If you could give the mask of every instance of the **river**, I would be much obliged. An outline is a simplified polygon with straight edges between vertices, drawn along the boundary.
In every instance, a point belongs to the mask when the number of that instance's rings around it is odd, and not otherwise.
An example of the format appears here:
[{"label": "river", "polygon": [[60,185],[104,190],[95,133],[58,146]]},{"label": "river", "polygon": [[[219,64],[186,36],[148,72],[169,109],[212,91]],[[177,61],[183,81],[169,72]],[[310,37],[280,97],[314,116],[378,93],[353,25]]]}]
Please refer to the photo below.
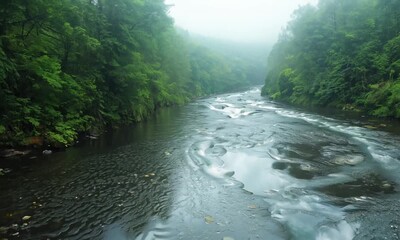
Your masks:
[{"label": "river", "polygon": [[0,167],[7,170],[5,175],[0,177],[0,239],[97,239],[114,240],[137,239],[311,239],[400,239],[400,197],[399,193],[400,173],[400,138],[398,122],[382,122],[360,117],[347,117],[342,114],[316,113],[282,105],[261,97],[258,88],[246,92],[226,94],[199,100],[185,106],[160,110],[152,119],[134,126],[107,133],[98,140],[90,140],[66,151],[32,159],[28,158],[1,160]]}]

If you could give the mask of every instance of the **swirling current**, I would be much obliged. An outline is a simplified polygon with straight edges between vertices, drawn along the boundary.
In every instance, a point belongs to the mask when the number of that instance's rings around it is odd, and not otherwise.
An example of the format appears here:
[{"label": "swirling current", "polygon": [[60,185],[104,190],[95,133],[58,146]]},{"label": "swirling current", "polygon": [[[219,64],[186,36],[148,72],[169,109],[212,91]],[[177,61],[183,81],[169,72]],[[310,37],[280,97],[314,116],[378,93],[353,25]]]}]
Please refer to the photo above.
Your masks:
[{"label": "swirling current", "polygon": [[400,147],[399,123],[392,121],[381,121],[360,117],[343,117],[341,113],[319,114],[282,105],[261,97],[259,88],[244,92],[226,94],[195,101],[187,106],[163,109],[146,122],[107,133],[97,140],[93,139],[65,151],[37,158],[33,157],[6,159],[0,161],[0,239],[100,239],[111,240],[140,239],[323,239],[400,239],[400,233]]}]

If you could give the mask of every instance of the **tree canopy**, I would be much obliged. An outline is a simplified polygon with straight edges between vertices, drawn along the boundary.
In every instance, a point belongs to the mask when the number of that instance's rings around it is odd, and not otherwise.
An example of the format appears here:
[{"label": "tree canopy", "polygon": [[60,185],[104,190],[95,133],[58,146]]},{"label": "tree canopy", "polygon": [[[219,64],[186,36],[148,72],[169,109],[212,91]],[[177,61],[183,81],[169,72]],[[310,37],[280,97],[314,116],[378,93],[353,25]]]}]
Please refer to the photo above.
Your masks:
[{"label": "tree canopy", "polygon": [[395,0],[320,0],[317,7],[308,5],[301,7],[294,12],[292,21],[288,25],[270,54],[268,62],[269,69],[263,93],[273,98],[301,105],[310,105],[333,106],[367,111],[373,115],[384,117],[393,117],[400,118],[400,2]]},{"label": "tree canopy", "polygon": [[69,0],[57,1],[35,0],[3,0],[0,4],[0,111],[2,115],[0,122],[0,145],[29,144],[33,137],[40,137],[47,143],[55,145],[67,145],[73,143],[80,132],[99,130],[107,125],[114,126],[143,120],[160,107],[184,103],[195,97],[236,89],[249,84],[248,71],[240,61],[233,61],[195,44],[178,34],[171,18],[167,15],[168,9],[163,0]]}]

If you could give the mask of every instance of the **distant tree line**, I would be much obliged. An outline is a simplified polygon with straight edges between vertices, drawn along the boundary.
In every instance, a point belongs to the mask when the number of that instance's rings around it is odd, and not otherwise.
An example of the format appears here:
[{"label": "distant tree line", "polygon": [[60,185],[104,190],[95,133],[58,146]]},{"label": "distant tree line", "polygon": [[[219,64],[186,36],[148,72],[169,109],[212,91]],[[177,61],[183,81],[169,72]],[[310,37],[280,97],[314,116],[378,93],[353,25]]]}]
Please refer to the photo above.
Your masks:
[{"label": "distant tree line", "polygon": [[303,6],[294,12],[293,19],[281,35],[279,41],[274,47],[269,57],[269,70],[263,90],[263,94],[273,98],[300,105],[315,105],[340,107],[346,109],[356,109],[366,111],[375,116],[400,118],[400,0],[320,0],[318,6]]},{"label": "distant tree line", "polygon": [[77,139],[78,133],[102,129],[106,125],[115,126],[143,120],[160,107],[184,103],[195,97],[232,90],[248,85],[250,70],[245,68],[243,63],[225,58],[191,42],[178,34],[173,25],[171,18],[167,15],[168,9],[163,0],[64,0],[60,1],[38,0],[1,0],[0,8],[0,145],[19,145],[32,143],[32,138],[53,145],[69,145]]}]

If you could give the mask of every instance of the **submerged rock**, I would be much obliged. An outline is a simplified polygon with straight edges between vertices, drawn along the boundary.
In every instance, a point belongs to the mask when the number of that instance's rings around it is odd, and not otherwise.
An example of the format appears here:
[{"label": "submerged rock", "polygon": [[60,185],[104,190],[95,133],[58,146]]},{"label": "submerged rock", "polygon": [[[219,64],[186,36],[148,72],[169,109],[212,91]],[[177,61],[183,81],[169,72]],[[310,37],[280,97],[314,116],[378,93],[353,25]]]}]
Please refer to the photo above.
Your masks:
[{"label": "submerged rock", "polygon": [[338,165],[356,165],[364,161],[364,157],[361,155],[345,155],[347,156],[341,156],[337,157],[333,160],[333,164],[334,163]]},{"label": "submerged rock", "polygon": [[272,164],[272,168],[274,169],[281,170],[286,170],[284,169],[288,168],[288,163],[284,162],[283,162],[277,161],[279,162],[275,162]]},{"label": "submerged rock", "polygon": [[27,220],[31,219],[31,216],[25,216],[21,219],[24,221],[29,221]]}]

